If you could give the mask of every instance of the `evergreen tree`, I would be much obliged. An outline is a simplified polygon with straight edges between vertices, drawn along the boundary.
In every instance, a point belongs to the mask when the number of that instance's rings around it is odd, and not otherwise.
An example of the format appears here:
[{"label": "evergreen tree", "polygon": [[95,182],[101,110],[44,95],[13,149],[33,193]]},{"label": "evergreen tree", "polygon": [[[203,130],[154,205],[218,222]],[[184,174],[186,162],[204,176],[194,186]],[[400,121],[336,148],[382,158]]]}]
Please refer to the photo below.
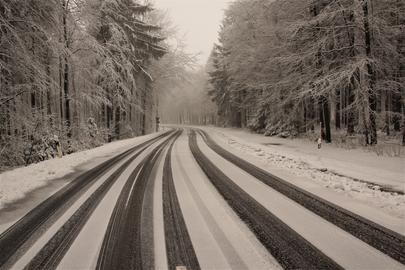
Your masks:
[{"label": "evergreen tree", "polygon": [[218,53],[214,55],[222,64],[213,65],[211,76],[212,89],[210,94],[216,101],[220,113],[231,107],[248,112],[249,127],[270,135],[282,134],[293,135],[313,130],[316,125],[320,124],[323,138],[329,143],[332,139],[332,128],[338,130],[346,128],[348,136],[363,134],[365,144],[373,145],[377,143],[377,130],[385,130],[389,135],[392,124],[395,131],[399,132],[400,120],[404,118],[401,112],[403,91],[402,63],[404,58],[401,45],[403,40],[400,31],[405,23],[399,19],[405,5],[393,0],[380,1],[368,0],[312,0],[298,1],[290,0],[269,2],[262,0],[239,0],[231,4],[225,14],[224,24],[220,32],[220,48],[226,48],[226,53]]}]

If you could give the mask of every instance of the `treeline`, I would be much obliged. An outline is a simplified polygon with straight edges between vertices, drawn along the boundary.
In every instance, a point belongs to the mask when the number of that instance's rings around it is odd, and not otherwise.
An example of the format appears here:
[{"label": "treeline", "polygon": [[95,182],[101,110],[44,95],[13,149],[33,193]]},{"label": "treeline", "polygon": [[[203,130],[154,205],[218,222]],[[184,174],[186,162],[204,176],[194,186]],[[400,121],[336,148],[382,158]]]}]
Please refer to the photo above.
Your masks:
[{"label": "treeline", "polygon": [[106,141],[148,133],[155,130],[156,106],[156,96],[153,89],[154,66],[158,65],[154,59],[160,59],[166,52],[161,26],[157,26],[158,18],[150,5],[130,0],[0,0],[0,167],[24,164],[24,156],[39,150],[43,151],[56,140],[62,145],[63,152],[67,153],[83,148],[94,146]]},{"label": "treeline", "polygon": [[215,104],[212,103],[206,93],[206,89],[208,88],[208,73],[202,68],[192,70],[184,70],[180,80],[178,83],[168,86],[171,88],[163,92],[165,95],[161,95],[160,110],[162,121],[164,123],[187,125],[217,125],[217,118]]},{"label": "treeline", "polygon": [[239,0],[232,3],[225,13],[218,43],[213,50],[209,64],[211,89],[209,93],[218,108],[221,124],[240,127],[245,126],[267,135],[288,134],[293,136],[316,130],[321,126],[321,134],[327,142],[332,142],[332,134],[341,132],[350,136],[362,136],[366,145],[378,144],[378,136],[385,134],[400,138],[405,145],[404,109],[405,47],[405,2],[400,0],[278,0],[273,1],[261,0]]}]

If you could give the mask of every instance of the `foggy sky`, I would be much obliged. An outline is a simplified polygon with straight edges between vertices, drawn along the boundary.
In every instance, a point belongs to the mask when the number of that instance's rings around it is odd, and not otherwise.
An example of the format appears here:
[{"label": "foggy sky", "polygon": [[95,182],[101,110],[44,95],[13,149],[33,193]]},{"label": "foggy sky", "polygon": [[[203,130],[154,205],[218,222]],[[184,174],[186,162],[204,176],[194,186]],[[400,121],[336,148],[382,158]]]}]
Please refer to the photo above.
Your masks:
[{"label": "foggy sky", "polygon": [[213,46],[213,43],[217,41],[218,32],[223,16],[223,11],[231,0],[154,0],[155,7],[160,9],[167,10],[173,23],[178,27],[180,34],[185,34],[185,41],[190,53],[202,53],[199,57],[200,64],[205,64]]}]

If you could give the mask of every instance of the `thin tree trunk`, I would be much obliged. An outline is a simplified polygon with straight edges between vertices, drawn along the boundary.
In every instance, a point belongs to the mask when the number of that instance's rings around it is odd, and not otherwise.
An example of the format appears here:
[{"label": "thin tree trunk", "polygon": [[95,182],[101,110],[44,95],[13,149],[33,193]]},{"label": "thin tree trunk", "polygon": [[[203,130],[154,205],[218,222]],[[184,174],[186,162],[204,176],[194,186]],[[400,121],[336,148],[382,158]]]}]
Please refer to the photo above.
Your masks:
[{"label": "thin tree trunk", "polygon": [[[331,143],[331,139],[330,118],[330,110],[328,98],[324,95],[322,95],[319,99],[319,106],[320,106],[319,110],[322,129],[325,129],[324,139],[327,143]],[[312,12],[314,17],[318,16],[320,9],[324,7],[323,5],[327,3],[314,2],[314,4],[312,8]],[[321,68],[322,64],[321,53],[317,51],[316,65]],[[313,38],[317,38],[316,34]]]},{"label": "thin tree trunk", "polygon": [[[400,56],[399,59],[397,81],[400,81],[400,79],[405,77],[405,38],[403,34],[404,33],[400,33],[398,37],[398,42],[397,49]],[[405,146],[405,92],[404,85],[405,84],[401,83],[398,88],[400,94],[394,99],[397,104],[398,108],[400,108],[399,112],[402,118],[402,145]],[[402,13],[400,11],[404,5],[403,0],[396,0],[397,14],[397,25],[401,25],[403,30],[404,28],[405,20],[404,16],[401,16]],[[394,122],[394,129],[398,131],[400,130],[400,116],[396,122]]]},{"label": "thin tree trunk", "polygon": [[9,136],[11,136],[11,112],[10,105],[10,101],[9,99],[6,103],[6,126],[7,126],[6,130],[6,134]]},{"label": "thin tree trunk", "polygon": [[[368,84],[368,92],[369,114],[369,125],[370,139],[369,143],[372,145],[377,144],[377,129],[376,122],[377,102],[377,98],[374,87],[375,76],[372,65],[369,61],[367,64],[368,77],[369,75]],[[369,20],[370,7],[368,1],[369,0],[362,0],[363,16],[364,32],[365,38],[366,54],[367,58],[372,58],[371,43],[371,32]]]},{"label": "thin tree trunk", "polygon": [[309,109],[309,117],[311,122],[310,127],[310,129],[313,133],[315,130],[314,120],[315,118],[315,100],[311,97],[310,96],[309,106],[308,111]]},{"label": "thin tree trunk", "polygon": [[120,139],[120,133],[121,117],[121,109],[119,105],[117,105],[115,112],[115,133],[116,139]]},{"label": "thin tree trunk", "polygon": [[51,86],[51,69],[50,64],[51,66],[50,59],[50,51],[49,48],[47,52],[46,63],[46,74],[48,78],[47,79],[47,84],[46,99],[46,103],[47,109],[46,107],[47,114],[51,128],[53,125],[53,121],[51,116],[52,114],[52,105],[51,100],[52,102],[51,91],[52,91]]},{"label": "thin tree trunk", "polygon": [[340,129],[341,127],[341,90],[339,90],[335,93],[337,93],[337,99],[336,97],[337,102],[334,104],[336,104],[335,113],[335,125],[336,129]]},{"label": "thin tree trunk", "polygon": [[79,97],[78,91],[76,88],[75,72],[74,67],[74,65],[71,74],[71,80],[72,90],[74,97],[73,121],[72,120],[73,124],[75,136],[78,136],[80,132],[79,125],[80,127],[80,116]]},{"label": "thin tree trunk", "polygon": [[402,145],[405,146],[405,116],[404,118],[405,112],[405,105],[403,102],[402,105],[402,125],[403,125],[402,129],[403,127],[402,132]]},{"label": "thin tree trunk", "polygon": [[[346,100],[345,109],[347,109],[346,117],[347,133],[349,135],[353,135],[355,131],[356,110],[353,106],[356,98],[354,90],[355,86],[355,77],[359,77],[358,72],[355,72],[354,77],[351,78],[350,81],[351,82],[347,89],[347,96],[345,93]],[[350,25],[355,22],[354,14],[352,10],[348,16],[348,20],[344,15],[344,20],[346,25],[348,41],[349,41],[349,46],[352,48],[350,54],[353,59],[356,55],[354,44],[355,46],[355,34]]]},{"label": "thin tree trunk", "polygon": [[67,29],[67,16],[68,8],[66,0],[62,0],[63,14],[63,28],[64,44],[65,48],[64,57],[64,82],[63,86],[64,90],[65,106],[65,119],[67,130],[67,135],[69,139],[72,136],[71,129],[70,105],[69,88],[69,70],[68,55],[69,43]]},{"label": "thin tree trunk", "polygon": [[387,91],[384,91],[385,96],[381,98],[382,106],[382,112],[384,112],[385,120],[385,127],[387,136],[389,136],[391,132],[390,133],[391,118],[389,114],[389,113],[391,110],[392,99],[391,98],[391,93]]},{"label": "thin tree trunk", "polygon": [[107,92],[107,97],[111,103],[106,105],[106,123],[109,134],[108,135],[108,142],[111,142],[112,138],[111,137],[111,130],[112,112],[112,103],[111,99],[110,94],[111,93]]},{"label": "thin tree trunk", "polygon": [[59,57],[59,103],[60,117],[62,129],[64,126],[64,113],[63,104],[64,100],[63,89],[63,68],[62,57]]},{"label": "thin tree trunk", "polygon": [[325,132],[324,135],[323,139],[328,143],[331,143],[331,138],[330,119],[330,111],[328,99],[324,96],[321,96],[319,102],[320,115],[321,123],[321,127],[324,132]]}]

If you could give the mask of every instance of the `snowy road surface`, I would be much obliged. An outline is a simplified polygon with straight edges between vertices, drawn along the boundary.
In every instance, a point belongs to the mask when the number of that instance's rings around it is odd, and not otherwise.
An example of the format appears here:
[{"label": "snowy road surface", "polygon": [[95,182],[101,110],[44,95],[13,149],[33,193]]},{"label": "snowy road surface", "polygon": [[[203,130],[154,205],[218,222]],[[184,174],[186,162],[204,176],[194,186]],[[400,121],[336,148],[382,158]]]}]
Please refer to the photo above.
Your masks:
[{"label": "snowy road surface", "polygon": [[[349,208],[350,210],[383,223],[387,226],[394,223],[389,216],[405,219],[405,160],[404,156],[397,157],[379,156],[372,152],[368,152],[363,149],[345,149],[326,144],[319,150],[314,142],[303,139],[285,139],[274,137],[267,137],[241,129],[210,127],[200,127],[205,130],[223,147],[227,150],[238,155],[243,155],[246,160],[275,174],[320,196],[325,196],[330,200],[335,200]],[[404,231],[405,227],[402,222],[400,230]],[[379,211],[388,214],[380,216]],[[388,192],[395,189],[398,193]]]},{"label": "snowy road surface", "polygon": [[177,129],[135,142],[125,151],[87,170],[36,205],[0,235],[0,269],[176,269],[179,265],[189,269],[405,269],[405,240],[403,219],[379,213],[374,214],[354,203],[344,203],[333,193],[321,192],[307,184],[298,183],[275,176],[239,153],[222,147],[206,132],[196,129]]}]

